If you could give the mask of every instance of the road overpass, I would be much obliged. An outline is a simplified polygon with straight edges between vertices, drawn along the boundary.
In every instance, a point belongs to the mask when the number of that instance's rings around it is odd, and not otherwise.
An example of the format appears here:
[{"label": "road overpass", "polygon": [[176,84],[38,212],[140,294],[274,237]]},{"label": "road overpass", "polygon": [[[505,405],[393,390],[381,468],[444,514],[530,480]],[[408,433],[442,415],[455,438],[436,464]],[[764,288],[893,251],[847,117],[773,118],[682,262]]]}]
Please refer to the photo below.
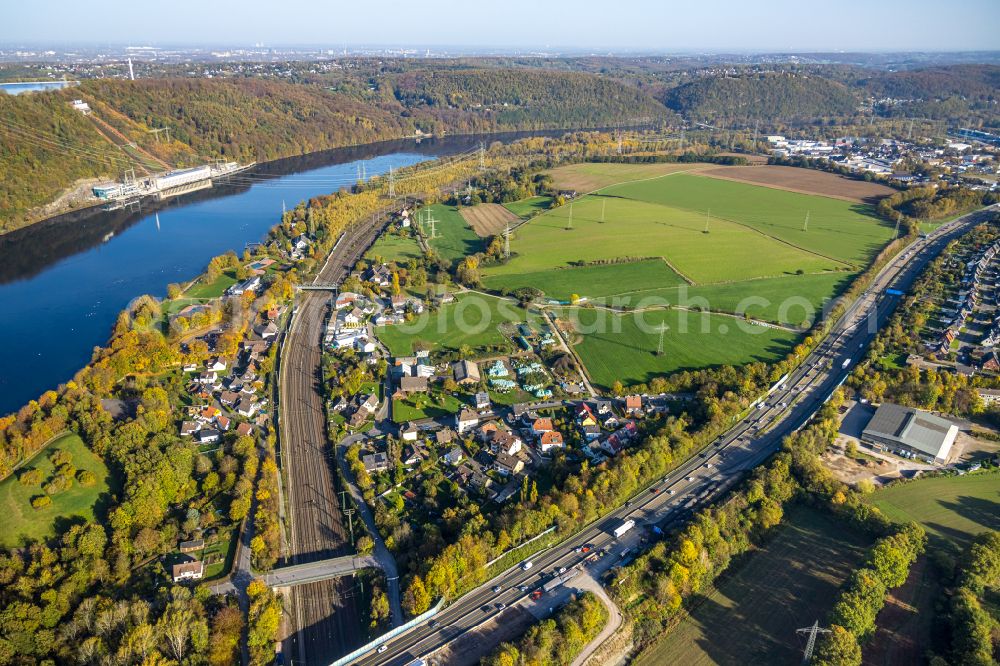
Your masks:
[{"label": "road overpass", "polygon": [[278,568],[271,571],[263,576],[263,580],[271,587],[290,587],[323,581],[351,574],[364,569],[380,567],[379,562],[373,556],[355,556],[351,555]]}]

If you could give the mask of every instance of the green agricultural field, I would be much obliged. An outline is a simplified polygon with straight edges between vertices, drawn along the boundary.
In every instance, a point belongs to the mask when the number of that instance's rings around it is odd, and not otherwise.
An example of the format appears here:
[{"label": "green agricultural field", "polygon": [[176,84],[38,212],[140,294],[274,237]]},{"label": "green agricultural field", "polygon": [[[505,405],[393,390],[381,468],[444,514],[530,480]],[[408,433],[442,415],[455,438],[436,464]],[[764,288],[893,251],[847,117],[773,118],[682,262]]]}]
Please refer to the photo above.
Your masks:
[{"label": "green agricultural field", "polygon": [[[794,274],[800,271],[810,273],[843,268],[846,264],[798,248],[770,237],[750,227],[717,218],[706,219],[706,215],[665,205],[609,196],[588,196],[543,214],[517,229],[511,244],[512,258],[504,265],[483,269],[485,277],[536,272],[588,262],[629,257],[640,258],[663,257],[681,274],[695,283],[723,282]],[[682,177],[676,174],[653,182],[666,182]],[[726,180],[695,179],[701,181],[729,184]]]},{"label": "green agricultural field", "polygon": [[528,219],[550,208],[553,197],[545,196],[536,196],[505,204],[503,206],[519,217],[524,219]]},{"label": "green agricultural field", "polygon": [[[94,506],[100,496],[108,490],[108,471],[102,460],[87,448],[81,439],[75,434],[68,434],[53,442],[14,474],[0,483],[0,505],[4,518],[0,522],[0,546],[7,548],[16,546],[23,540],[42,540],[54,535],[55,521],[60,520],[90,522],[94,521]],[[31,498],[45,494],[41,486],[26,487],[19,482],[20,475],[31,469],[42,470],[42,487],[51,478],[54,468],[48,457],[57,450],[64,450],[72,454],[72,463],[78,471],[89,470],[95,475],[97,481],[93,486],[85,487],[75,480],[70,488],[51,496],[52,505],[37,510],[31,507]]]},{"label": "green agricultural field", "polygon": [[527,320],[527,312],[512,302],[483,294],[467,292],[458,295],[455,302],[446,305],[435,312],[428,311],[406,324],[376,327],[376,334],[394,356],[413,354],[413,342],[422,341],[430,344],[432,351],[457,350],[464,345],[474,348],[503,343],[505,339],[498,327],[505,322],[519,322]]},{"label": "green agricultural field", "polygon": [[[795,345],[798,335],[789,331],[750,325],[734,317],[669,309],[635,314],[615,315],[605,310],[585,308],[567,308],[559,315],[576,323],[580,340],[575,348],[595,384],[608,389],[617,379],[624,384],[643,383],[658,375],[665,375],[680,371],[725,365],[741,365],[755,361],[771,362],[782,359]],[[663,355],[656,355],[660,338],[659,327],[665,323],[666,327],[664,334]]]},{"label": "green agricultural field", "polygon": [[658,288],[617,293],[600,301],[634,308],[665,303],[689,308],[702,307],[719,312],[746,314],[753,318],[788,325],[799,326],[809,317],[822,312],[825,301],[842,293],[855,278],[857,274],[841,272],[828,272],[728,283]]},{"label": "green agricultural field", "polygon": [[876,218],[872,207],[840,200],[688,174],[677,174],[666,178],[622,184],[606,188],[600,194],[665,205],[694,213],[704,218],[709,209],[713,216],[746,225],[769,236],[816,253],[858,266],[869,262],[892,237],[893,229],[889,224]]},{"label": "green agricultural field", "polygon": [[670,288],[685,284],[684,280],[662,260],[655,259],[627,263],[604,265],[595,265],[555,270],[550,269],[531,273],[498,275],[484,279],[484,285],[493,290],[512,289],[526,285],[541,289],[548,298],[566,301],[574,294],[591,299],[632,292],[638,289],[649,289]]},{"label": "green agricultural field", "polygon": [[825,618],[841,585],[851,571],[862,563],[871,540],[828,515],[806,507],[793,507],[767,543],[734,563],[713,589],[704,590],[688,616],[636,659],[637,666],[676,664],[691,666],[762,664],[799,664],[805,642],[794,630]]},{"label": "green agricultural field", "polygon": [[[429,245],[445,260],[455,262],[467,256],[485,250],[484,242],[466,222],[456,207],[436,204],[419,210],[417,214],[417,222],[423,230],[428,240]],[[435,238],[430,239],[431,225],[425,221],[428,210],[435,221],[434,226]]]},{"label": "green agricultural field", "polygon": [[366,259],[373,260],[376,256],[386,261],[404,262],[411,259],[418,259],[422,257],[423,253],[416,239],[409,236],[402,236],[395,234],[386,233],[381,235],[368,251],[364,255]]},{"label": "green agricultural field", "polygon": [[944,476],[921,479],[880,490],[871,496],[871,501],[890,518],[897,521],[915,521],[924,526],[928,533],[931,547],[943,547],[957,552],[965,549],[976,535],[984,531],[1000,529],[1000,472],[987,472],[960,476]]}]

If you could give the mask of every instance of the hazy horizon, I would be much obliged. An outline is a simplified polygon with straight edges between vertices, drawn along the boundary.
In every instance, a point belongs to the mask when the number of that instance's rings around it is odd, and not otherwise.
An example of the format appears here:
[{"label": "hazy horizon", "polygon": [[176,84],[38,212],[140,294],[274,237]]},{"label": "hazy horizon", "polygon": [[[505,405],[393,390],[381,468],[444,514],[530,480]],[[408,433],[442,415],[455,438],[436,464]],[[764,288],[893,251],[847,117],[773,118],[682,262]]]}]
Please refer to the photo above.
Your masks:
[{"label": "hazy horizon", "polygon": [[50,0],[8,6],[0,34],[0,43],[29,46],[148,46],[264,48],[387,48],[486,51],[556,51],[578,53],[633,53],[637,54],[969,52],[998,50],[996,32],[1000,25],[1000,4],[992,0],[960,0],[948,6],[949,21],[942,20],[940,4],[925,0],[886,0],[880,3],[851,0],[823,6],[792,0],[773,0],[760,7],[733,0],[707,0],[696,5],[625,0],[614,5],[589,0],[536,3],[512,0],[502,7],[479,7],[447,0],[431,0],[378,13],[365,9],[343,8],[305,0],[286,0],[277,12],[274,5],[260,0],[205,2],[177,0],[152,16],[140,6],[120,0],[68,5]]}]

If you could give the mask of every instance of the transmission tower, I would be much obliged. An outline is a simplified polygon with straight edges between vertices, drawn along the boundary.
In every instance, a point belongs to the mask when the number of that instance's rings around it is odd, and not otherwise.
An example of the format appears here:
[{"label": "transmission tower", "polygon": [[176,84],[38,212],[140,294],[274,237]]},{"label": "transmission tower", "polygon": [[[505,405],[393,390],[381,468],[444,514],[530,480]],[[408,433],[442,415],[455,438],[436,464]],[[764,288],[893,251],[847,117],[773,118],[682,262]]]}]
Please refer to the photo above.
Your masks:
[{"label": "transmission tower", "polygon": [[710,212],[709,208],[706,213],[705,223],[705,227],[703,231],[703,233],[709,233]]},{"label": "transmission tower", "polygon": [[349,519],[349,526],[352,546],[354,544],[353,525],[353,521],[352,517],[355,512],[354,508],[349,506],[346,499],[346,491],[341,491],[341,510]]},{"label": "transmission tower", "polygon": [[485,166],[485,148],[483,142],[480,142],[479,147],[479,168],[484,170]]},{"label": "transmission tower", "polygon": [[810,211],[807,210],[807,212],[804,221],[803,227],[803,231],[807,231],[809,221],[810,217]]},{"label": "transmission tower", "polygon": [[436,232],[436,220],[431,213],[429,209],[426,209],[425,228],[428,224],[430,227],[430,231],[429,238],[433,239],[437,237]]},{"label": "transmission tower", "polygon": [[160,128],[149,130],[146,132],[153,134],[157,143],[161,143],[160,134],[162,132],[166,132],[166,143],[170,143],[170,134],[169,136],[170,128],[165,126],[164,128]]},{"label": "transmission tower", "polygon": [[510,255],[510,225],[508,220],[505,228],[504,237],[504,256],[509,259]]},{"label": "transmission tower", "polygon": [[658,329],[659,333],[659,338],[657,352],[657,356],[662,356],[664,352],[664,336],[669,327],[665,322],[661,322],[661,323]]},{"label": "transmission tower", "polygon": [[753,137],[752,144],[751,148],[753,152],[756,152],[757,143],[758,137],[759,119],[755,121]]},{"label": "transmission tower", "polygon": [[573,222],[573,203],[571,202],[569,206],[567,228],[567,230],[571,230]]},{"label": "transmission tower", "polygon": [[907,135],[907,141],[910,141],[912,138],[912,134],[914,121],[912,117],[909,121],[909,123]]},{"label": "transmission tower", "polygon": [[808,641],[805,649],[802,664],[808,664],[812,657],[814,652],[817,635],[820,633],[829,633],[831,629],[821,628],[817,620],[812,626],[804,628],[797,629],[796,633],[808,635]]},{"label": "transmission tower", "polygon": [[600,222],[603,224],[605,221],[605,217],[606,199],[602,199],[602,203],[601,216]]},{"label": "transmission tower", "polygon": [[388,190],[388,194],[389,198],[395,198],[394,177],[393,167],[390,164],[389,171]]}]

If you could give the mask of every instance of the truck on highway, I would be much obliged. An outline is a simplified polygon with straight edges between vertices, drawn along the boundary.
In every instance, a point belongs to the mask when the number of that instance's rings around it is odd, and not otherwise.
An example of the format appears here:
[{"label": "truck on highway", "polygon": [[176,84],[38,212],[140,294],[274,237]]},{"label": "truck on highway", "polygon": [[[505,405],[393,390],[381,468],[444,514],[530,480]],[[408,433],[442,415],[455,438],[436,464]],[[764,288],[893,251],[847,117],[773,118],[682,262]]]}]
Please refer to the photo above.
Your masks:
[{"label": "truck on highway", "polygon": [[542,588],[543,593],[547,593],[558,587],[567,581],[575,577],[580,572],[576,569],[571,569],[561,574],[557,574],[543,585]]},{"label": "truck on highway", "polygon": [[621,522],[618,526],[613,529],[613,534],[616,539],[621,537],[635,526],[635,521],[631,519],[628,519]]},{"label": "truck on highway", "polygon": [[843,361],[842,365],[842,369],[847,369],[850,364],[852,359],[848,358]]}]

